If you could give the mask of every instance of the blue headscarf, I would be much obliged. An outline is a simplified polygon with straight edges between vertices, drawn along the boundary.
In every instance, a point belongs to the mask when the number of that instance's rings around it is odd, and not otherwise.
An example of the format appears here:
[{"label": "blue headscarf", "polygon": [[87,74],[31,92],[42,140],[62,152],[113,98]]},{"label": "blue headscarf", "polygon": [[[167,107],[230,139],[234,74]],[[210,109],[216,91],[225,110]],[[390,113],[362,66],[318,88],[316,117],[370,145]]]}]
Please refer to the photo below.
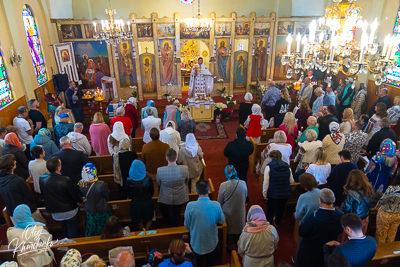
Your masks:
[{"label": "blue headscarf", "polygon": [[225,169],[225,174],[227,179],[229,180],[233,179],[235,180],[239,180],[238,175],[237,177],[237,172],[233,165],[227,165]]},{"label": "blue headscarf", "polygon": [[146,175],[146,172],[145,165],[142,161],[138,160],[134,160],[131,166],[129,171],[129,175],[128,179],[131,179],[135,181],[140,181],[144,179]]},{"label": "blue headscarf", "polygon": [[26,229],[24,228],[31,227],[37,225],[45,226],[45,224],[37,222],[36,223],[32,217],[31,218],[31,213],[30,209],[27,205],[23,204],[22,204],[20,205],[19,205],[14,209],[13,218],[16,224],[15,223],[15,228]]},{"label": "blue headscarf", "polygon": [[153,100],[149,100],[147,103],[147,107],[155,107],[155,102]]}]

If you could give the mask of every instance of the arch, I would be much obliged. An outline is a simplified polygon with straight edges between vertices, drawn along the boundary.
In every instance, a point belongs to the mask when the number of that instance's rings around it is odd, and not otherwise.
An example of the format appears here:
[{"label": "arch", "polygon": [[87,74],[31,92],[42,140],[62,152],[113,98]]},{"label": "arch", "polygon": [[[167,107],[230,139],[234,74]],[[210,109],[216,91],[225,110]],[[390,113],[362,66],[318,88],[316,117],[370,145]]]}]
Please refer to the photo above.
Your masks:
[{"label": "arch", "polygon": [[30,7],[25,4],[22,11],[22,16],[25,32],[30,50],[32,60],[37,80],[39,86],[42,85],[48,81],[48,77],[45,65],[45,61],[43,52],[40,40],[40,37],[37,25],[32,11]]},{"label": "arch", "polygon": [[0,50],[0,108],[3,108],[9,104],[14,100],[14,96],[11,89],[3,59],[2,55]]}]

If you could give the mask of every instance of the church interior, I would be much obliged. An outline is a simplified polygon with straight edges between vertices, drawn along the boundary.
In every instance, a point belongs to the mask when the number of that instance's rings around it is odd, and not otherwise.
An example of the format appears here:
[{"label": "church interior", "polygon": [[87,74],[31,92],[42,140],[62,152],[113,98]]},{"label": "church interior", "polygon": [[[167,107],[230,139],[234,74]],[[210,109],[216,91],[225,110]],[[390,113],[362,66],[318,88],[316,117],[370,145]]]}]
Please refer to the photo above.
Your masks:
[{"label": "church interior", "polygon": [[[400,266],[400,175],[398,162],[400,158],[400,5],[398,0],[173,0],[169,2],[136,0],[0,0],[0,150],[0,209],[0,266],[266,266]],[[11,236],[26,243],[53,240],[46,248],[28,248],[27,257],[10,244]],[[46,195],[45,185],[58,180],[54,173],[66,178],[73,186],[67,190],[53,187]],[[89,200],[89,191],[101,182],[106,193],[94,200]],[[103,238],[111,217],[119,231],[114,237]],[[23,224],[18,224],[16,211],[28,206],[31,210]],[[29,229],[29,223],[44,230],[34,239],[21,232]],[[79,197],[69,210],[63,202],[54,200],[57,190],[62,190],[57,199]],[[151,183],[149,196],[144,200],[145,181],[138,191],[135,186],[148,179]],[[38,140],[45,136],[57,152],[49,152]],[[68,148],[80,154],[63,158],[57,155]],[[164,173],[159,169],[179,165],[179,171]],[[184,190],[185,202],[171,204]],[[100,212],[90,212],[96,204],[106,207]],[[185,247],[177,253],[177,240],[183,240]],[[163,175],[175,183],[162,184]],[[33,167],[40,160],[43,173]],[[221,213],[220,219],[213,221],[215,210]],[[333,218],[322,213],[332,209]],[[208,193],[201,193],[201,186],[207,186]],[[80,141],[89,146],[87,154]],[[83,164],[76,159],[84,156]]]}]

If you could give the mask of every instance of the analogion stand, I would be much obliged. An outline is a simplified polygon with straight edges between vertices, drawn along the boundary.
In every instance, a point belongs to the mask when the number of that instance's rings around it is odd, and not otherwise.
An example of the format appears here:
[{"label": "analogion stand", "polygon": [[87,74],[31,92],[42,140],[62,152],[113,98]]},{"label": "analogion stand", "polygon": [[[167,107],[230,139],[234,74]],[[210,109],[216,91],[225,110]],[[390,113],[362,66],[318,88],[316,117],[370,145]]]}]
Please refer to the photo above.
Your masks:
[{"label": "analogion stand", "polygon": [[202,100],[191,98],[188,99],[188,106],[190,110],[190,113],[193,119],[197,122],[210,122],[215,119],[214,118],[214,107],[215,103],[211,97],[207,97],[206,99]]}]

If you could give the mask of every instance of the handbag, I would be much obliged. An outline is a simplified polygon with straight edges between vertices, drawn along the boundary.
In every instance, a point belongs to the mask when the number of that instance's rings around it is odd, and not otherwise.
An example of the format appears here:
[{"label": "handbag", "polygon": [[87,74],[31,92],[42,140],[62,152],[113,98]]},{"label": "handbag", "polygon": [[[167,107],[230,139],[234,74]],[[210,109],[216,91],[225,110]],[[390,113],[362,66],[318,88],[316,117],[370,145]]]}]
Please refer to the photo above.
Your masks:
[{"label": "handbag", "polygon": [[375,120],[371,118],[368,123],[365,130],[365,133],[369,134],[372,130],[374,126],[376,123],[376,121]]},{"label": "handbag", "polygon": [[240,181],[239,179],[238,181],[235,188],[232,193],[228,198],[228,199],[222,204],[221,209],[225,203],[228,202],[235,192],[237,188]]}]

